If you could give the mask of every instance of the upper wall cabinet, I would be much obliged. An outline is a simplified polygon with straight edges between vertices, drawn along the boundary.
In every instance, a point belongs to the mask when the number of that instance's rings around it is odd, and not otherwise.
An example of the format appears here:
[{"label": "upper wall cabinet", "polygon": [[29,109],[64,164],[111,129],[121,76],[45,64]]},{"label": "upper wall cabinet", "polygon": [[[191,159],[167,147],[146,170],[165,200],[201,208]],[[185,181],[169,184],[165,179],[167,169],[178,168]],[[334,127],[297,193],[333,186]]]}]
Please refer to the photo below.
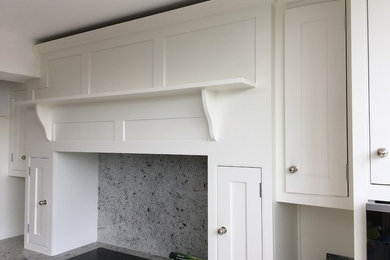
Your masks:
[{"label": "upper wall cabinet", "polygon": [[[27,157],[25,151],[25,130],[26,132],[24,121],[25,123],[25,108],[18,106],[12,106],[10,112],[10,157],[9,155],[10,162],[10,166],[9,175],[16,177],[25,177],[26,173],[27,163]],[[27,90],[22,88],[19,88],[11,90],[11,96],[12,100],[24,100],[27,95]]]},{"label": "upper wall cabinet", "polygon": [[255,10],[243,10],[243,11],[214,16],[192,21],[151,30],[129,32],[121,35],[110,35],[110,28],[105,28],[106,37],[99,40],[68,47],[56,49],[55,42],[47,49],[38,45],[38,49],[41,54],[41,63],[42,77],[40,86],[34,88],[34,99],[39,100],[44,99],[81,96],[88,97],[100,97],[117,93],[125,94],[134,91],[148,91],[152,89],[185,88],[190,84],[217,82],[234,79],[242,80],[256,83],[257,32],[260,30],[257,18],[260,13]]},{"label": "upper wall cabinet", "polygon": [[369,80],[370,102],[370,134],[371,156],[371,183],[376,184],[390,184],[390,156],[387,155],[390,148],[390,126],[389,121],[390,101],[390,89],[389,68],[390,52],[389,48],[390,44],[390,2],[387,0],[368,0],[369,38]]},{"label": "upper wall cabinet", "polygon": [[346,76],[345,7],[344,1],[332,1],[324,3],[316,4],[290,9],[285,12],[285,158],[286,192],[306,194],[348,196],[347,165]]}]

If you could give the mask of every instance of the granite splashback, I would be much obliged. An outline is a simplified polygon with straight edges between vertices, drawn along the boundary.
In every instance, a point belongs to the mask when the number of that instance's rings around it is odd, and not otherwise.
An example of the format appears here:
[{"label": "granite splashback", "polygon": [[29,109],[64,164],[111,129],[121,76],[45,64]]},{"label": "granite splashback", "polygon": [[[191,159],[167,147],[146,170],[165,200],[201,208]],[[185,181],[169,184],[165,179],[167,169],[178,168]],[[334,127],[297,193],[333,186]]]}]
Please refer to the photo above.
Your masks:
[{"label": "granite splashback", "polygon": [[207,259],[207,156],[157,155],[111,154],[99,154],[99,199],[98,222],[98,241],[105,243],[166,257],[172,251],[185,253]]}]

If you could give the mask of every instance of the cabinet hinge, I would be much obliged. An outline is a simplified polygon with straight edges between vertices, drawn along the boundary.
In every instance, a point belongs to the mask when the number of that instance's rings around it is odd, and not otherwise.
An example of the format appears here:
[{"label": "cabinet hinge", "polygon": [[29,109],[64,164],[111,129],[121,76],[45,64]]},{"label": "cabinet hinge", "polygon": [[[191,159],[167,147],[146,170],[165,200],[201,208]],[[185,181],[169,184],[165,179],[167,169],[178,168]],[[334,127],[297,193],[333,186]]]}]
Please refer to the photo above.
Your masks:
[{"label": "cabinet hinge", "polygon": [[262,197],[262,183],[259,183],[259,195],[261,199]]},{"label": "cabinet hinge", "polygon": [[11,162],[13,162],[13,153],[11,153]]},{"label": "cabinet hinge", "polygon": [[350,165],[346,164],[346,180],[348,183],[349,179],[349,166]]},{"label": "cabinet hinge", "polygon": [[30,231],[30,225],[28,223],[27,228],[27,233],[31,232]]}]

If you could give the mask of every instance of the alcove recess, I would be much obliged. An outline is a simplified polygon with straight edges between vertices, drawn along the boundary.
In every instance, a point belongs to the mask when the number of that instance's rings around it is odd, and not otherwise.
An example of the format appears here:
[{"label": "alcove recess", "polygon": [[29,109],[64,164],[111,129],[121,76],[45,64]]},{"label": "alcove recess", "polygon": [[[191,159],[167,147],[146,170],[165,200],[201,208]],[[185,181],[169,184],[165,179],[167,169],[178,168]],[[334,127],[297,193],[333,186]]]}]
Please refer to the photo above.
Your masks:
[{"label": "alcove recess", "polygon": [[35,99],[26,101],[19,101],[13,102],[13,106],[35,106],[37,115],[44,129],[46,137],[48,141],[54,141],[54,125],[52,112],[55,107],[68,104],[93,104],[105,102],[120,101],[143,100],[141,99],[164,97],[168,96],[173,97],[184,95],[201,95],[203,110],[208,126],[209,141],[217,141],[219,132],[218,119],[223,111],[218,108],[218,93],[232,91],[243,91],[256,88],[257,83],[244,78],[233,78],[228,79],[213,81],[184,84],[167,87],[161,87],[142,89],[136,89],[125,91],[117,91],[109,93],[89,94],[73,96],[59,97],[39,99]]}]

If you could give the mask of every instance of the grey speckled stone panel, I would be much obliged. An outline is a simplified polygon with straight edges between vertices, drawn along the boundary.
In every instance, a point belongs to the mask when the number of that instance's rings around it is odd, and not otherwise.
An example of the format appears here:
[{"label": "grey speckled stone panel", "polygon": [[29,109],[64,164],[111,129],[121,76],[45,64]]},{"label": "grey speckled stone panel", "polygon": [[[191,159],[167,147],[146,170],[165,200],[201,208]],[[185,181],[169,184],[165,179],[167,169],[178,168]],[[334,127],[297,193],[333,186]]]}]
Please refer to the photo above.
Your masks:
[{"label": "grey speckled stone panel", "polygon": [[165,257],[172,251],[189,254],[203,258],[207,258],[207,156],[157,155],[108,154],[99,154],[99,201],[98,224],[98,241],[101,242]]}]

